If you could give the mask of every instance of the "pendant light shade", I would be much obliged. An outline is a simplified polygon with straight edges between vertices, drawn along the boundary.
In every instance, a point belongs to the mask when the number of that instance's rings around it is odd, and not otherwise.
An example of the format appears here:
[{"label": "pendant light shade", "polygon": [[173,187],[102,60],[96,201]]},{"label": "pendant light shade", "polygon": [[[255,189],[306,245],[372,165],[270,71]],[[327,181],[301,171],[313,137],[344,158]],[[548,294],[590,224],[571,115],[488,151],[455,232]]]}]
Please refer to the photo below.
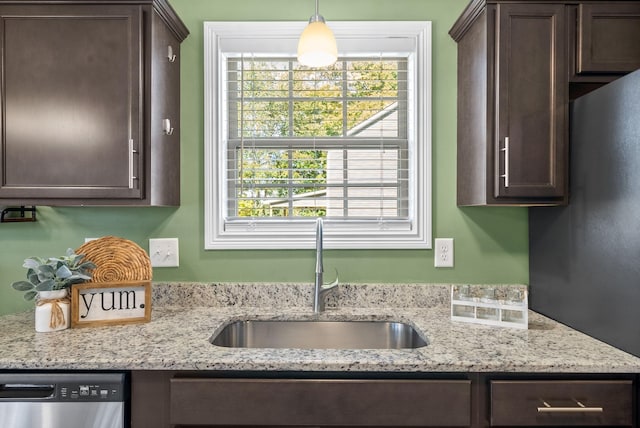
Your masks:
[{"label": "pendant light shade", "polygon": [[337,44],[333,33],[330,28],[326,25],[324,18],[318,12],[318,0],[316,0],[316,13],[310,18],[309,23],[302,33],[298,43],[297,58],[299,63],[305,66],[312,67],[322,67],[329,66],[335,63],[337,59]]}]

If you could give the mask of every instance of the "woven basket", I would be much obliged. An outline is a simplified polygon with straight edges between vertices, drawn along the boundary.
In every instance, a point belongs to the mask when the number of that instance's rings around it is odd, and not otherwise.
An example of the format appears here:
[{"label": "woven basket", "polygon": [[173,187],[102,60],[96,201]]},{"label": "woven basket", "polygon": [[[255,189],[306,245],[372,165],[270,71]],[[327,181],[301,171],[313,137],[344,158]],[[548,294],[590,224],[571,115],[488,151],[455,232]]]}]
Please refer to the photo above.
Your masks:
[{"label": "woven basket", "polygon": [[135,281],[152,279],[152,269],[150,260],[147,254],[142,248],[132,241],[117,237],[108,236],[93,240],[88,242],[76,249],[76,254],[82,254],[86,257],[82,261],[91,261],[97,266],[92,273],[92,282]]}]

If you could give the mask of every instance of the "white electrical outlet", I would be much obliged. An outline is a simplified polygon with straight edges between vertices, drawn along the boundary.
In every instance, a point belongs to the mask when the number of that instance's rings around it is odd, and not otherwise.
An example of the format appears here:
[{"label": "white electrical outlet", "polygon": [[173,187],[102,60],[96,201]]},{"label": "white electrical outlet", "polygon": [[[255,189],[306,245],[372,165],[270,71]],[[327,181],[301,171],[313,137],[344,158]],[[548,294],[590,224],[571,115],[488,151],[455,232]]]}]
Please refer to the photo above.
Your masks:
[{"label": "white electrical outlet", "polygon": [[453,238],[435,238],[435,246],[434,267],[454,267],[454,247]]},{"label": "white electrical outlet", "polygon": [[149,239],[149,254],[152,267],[179,267],[179,242],[178,238],[161,238],[159,239]]}]

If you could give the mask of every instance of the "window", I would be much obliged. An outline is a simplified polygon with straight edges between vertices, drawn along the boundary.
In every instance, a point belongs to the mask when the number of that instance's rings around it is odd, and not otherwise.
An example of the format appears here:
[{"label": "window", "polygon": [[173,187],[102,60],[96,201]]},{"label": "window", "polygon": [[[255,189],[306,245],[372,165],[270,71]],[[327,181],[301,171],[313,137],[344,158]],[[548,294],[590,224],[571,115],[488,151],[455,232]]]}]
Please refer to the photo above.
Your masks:
[{"label": "window", "polygon": [[431,236],[430,95],[430,26],[428,22],[331,22],[341,53],[335,66],[318,69],[305,68],[295,61],[296,42],[305,23],[235,23],[207,22],[205,26],[205,248],[313,248],[316,216],[325,217],[325,248],[430,248]]}]

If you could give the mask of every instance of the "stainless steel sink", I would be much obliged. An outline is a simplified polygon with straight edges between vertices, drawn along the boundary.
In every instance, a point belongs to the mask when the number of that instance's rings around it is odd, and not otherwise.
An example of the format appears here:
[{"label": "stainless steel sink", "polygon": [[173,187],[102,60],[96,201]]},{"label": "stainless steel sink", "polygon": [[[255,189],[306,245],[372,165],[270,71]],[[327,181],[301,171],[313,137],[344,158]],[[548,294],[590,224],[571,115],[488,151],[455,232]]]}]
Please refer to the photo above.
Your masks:
[{"label": "stainless steel sink", "polygon": [[267,320],[244,320],[230,323],[226,326],[211,340],[212,344],[223,347],[246,348],[287,348],[310,349],[397,349],[416,348],[427,346],[426,342],[412,326],[401,322],[379,321],[301,321],[287,320],[283,321]]}]

